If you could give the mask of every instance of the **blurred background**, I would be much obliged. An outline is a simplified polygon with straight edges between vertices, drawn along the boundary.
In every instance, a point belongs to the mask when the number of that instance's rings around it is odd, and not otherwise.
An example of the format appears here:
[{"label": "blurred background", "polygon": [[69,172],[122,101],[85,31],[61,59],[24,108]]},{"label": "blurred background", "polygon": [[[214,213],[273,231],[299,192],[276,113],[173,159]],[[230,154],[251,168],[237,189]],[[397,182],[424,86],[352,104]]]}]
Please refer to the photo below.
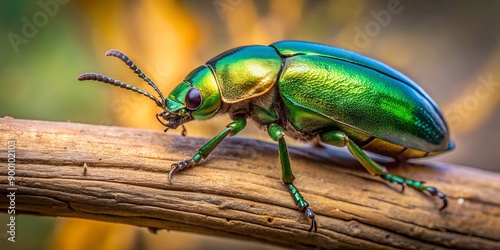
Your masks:
[{"label": "blurred background", "polygon": [[[193,69],[227,49],[243,45],[266,44],[285,39],[305,40],[346,48],[382,61],[406,74],[422,86],[443,110],[457,147],[454,151],[431,159],[499,172],[500,113],[498,107],[500,96],[500,1],[413,1],[409,0],[357,1],[313,1],[289,0],[253,1],[249,0],[171,1],[146,1],[46,0],[28,1],[2,0],[0,6],[0,117],[9,116],[20,119],[31,119],[132,127],[156,130],[163,129],[153,116],[160,111],[149,99],[122,89],[95,82],[77,82],[76,77],[83,72],[99,72],[137,86],[150,92],[154,92],[116,58],[105,57],[104,53],[110,48],[122,50],[153,80],[166,95]],[[18,240],[15,245],[8,244],[4,233],[0,233],[0,249],[14,246],[18,249],[215,249],[227,248],[250,249],[277,249],[268,245],[161,230],[157,235],[136,227],[74,219],[50,218],[30,216],[18,216]],[[228,123],[229,119],[222,117],[202,123],[187,124],[190,136],[212,136]],[[252,125],[240,135],[267,141],[266,133],[261,133]],[[0,214],[0,225],[7,221],[6,214]]]}]

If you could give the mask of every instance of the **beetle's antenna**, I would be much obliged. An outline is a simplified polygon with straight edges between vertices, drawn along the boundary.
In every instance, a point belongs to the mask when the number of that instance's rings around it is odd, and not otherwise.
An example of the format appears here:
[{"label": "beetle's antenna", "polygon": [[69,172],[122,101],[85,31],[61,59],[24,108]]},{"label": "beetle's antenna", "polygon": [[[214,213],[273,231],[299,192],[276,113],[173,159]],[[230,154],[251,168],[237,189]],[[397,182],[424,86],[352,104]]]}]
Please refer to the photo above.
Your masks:
[{"label": "beetle's antenna", "polygon": [[146,76],[133,62],[130,58],[123,53],[117,50],[111,50],[107,51],[105,55],[108,56],[112,56],[118,58],[126,64],[131,69],[138,75],[138,77],[142,79],[150,85],[158,93],[161,100],[163,105],[163,103],[165,99],[161,92],[153,81]]},{"label": "beetle's antenna", "polygon": [[154,96],[149,93],[129,84],[114,79],[106,76],[104,75],[93,73],[84,73],[86,74],[81,74],[78,78],[79,81],[87,81],[91,80],[105,83],[124,88],[143,95],[155,101],[156,105],[160,107],[161,108],[163,108],[163,102],[160,101]]}]

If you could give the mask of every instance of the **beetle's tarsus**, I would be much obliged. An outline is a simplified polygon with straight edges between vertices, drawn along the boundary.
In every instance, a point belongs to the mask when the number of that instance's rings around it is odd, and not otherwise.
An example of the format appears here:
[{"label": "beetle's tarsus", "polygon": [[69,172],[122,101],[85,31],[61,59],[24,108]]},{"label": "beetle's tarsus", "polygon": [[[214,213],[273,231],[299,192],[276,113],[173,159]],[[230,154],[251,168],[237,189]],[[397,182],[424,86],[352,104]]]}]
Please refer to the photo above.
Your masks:
[{"label": "beetle's tarsus", "polygon": [[399,177],[402,179],[395,179],[393,175],[388,173],[386,174],[384,174],[380,175],[381,178],[391,183],[395,183],[396,184],[401,185],[401,191],[399,192],[403,193],[405,189],[406,183],[407,178]]},{"label": "beetle's tarsus", "polygon": [[388,173],[380,175],[380,177],[392,183],[396,183],[402,185],[402,191],[404,191],[404,187],[407,185],[421,191],[428,191],[432,196],[436,196],[440,198],[443,202],[443,206],[440,208],[440,212],[441,211],[447,207],[448,203],[446,195],[442,192],[440,191],[436,188],[431,186],[427,186],[423,185],[426,181],[417,181],[410,179],[409,179]]},{"label": "beetle's tarsus", "polygon": [[196,163],[193,159],[189,159],[189,160],[182,161],[175,163],[171,165],[171,169],[168,174],[168,180],[170,184],[172,176],[172,175],[186,168],[194,166]]},{"label": "beetle's tarsus", "polygon": [[425,188],[432,196],[436,196],[440,198],[443,202],[443,206],[440,209],[440,211],[444,210],[447,207],[448,203],[447,196],[443,193],[435,188],[436,187],[429,186]]},{"label": "beetle's tarsus", "polygon": [[304,210],[304,211],[306,215],[311,221],[311,225],[309,229],[307,230],[311,233],[314,227],[314,232],[317,232],[317,223],[315,219],[315,215],[313,211],[307,207]]}]

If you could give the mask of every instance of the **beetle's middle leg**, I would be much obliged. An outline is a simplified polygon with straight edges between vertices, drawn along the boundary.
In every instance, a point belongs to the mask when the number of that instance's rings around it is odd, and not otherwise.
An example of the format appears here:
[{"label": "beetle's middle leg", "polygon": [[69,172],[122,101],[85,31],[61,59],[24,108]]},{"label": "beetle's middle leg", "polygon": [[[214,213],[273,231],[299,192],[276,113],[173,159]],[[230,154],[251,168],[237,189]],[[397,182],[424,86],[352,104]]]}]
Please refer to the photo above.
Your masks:
[{"label": "beetle's middle leg", "polygon": [[404,191],[404,186],[407,185],[412,187],[420,191],[427,191],[433,196],[437,196],[443,200],[443,206],[439,209],[442,210],[447,207],[447,200],[446,195],[438,190],[434,187],[430,186],[425,186],[423,181],[417,181],[392,174],[388,172],[386,168],[378,164],[371,159],[362,151],[360,147],[350,140],[346,134],[340,131],[331,131],[320,134],[321,141],[334,146],[341,147],[347,146],[347,147],[350,152],[361,164],[369,173],[373,175],[377,175],[390,182],[397,183],[402,185]]},{"label": "beetle's middle leg", "polygon": [[279,154],[280,161],[282,170],[282,180],[288,189],[298,207],[300,211],[304,211],[305,215],[311,220],[311,225],[308,231],[312,231],[314,229],[315,233],[317,230],[317,225],[314,212],[309,208],[309,203],[303,198],[298,189],[292,184],[295,178],[292,172],[289,156],[286,143],[284,137],[284,131],[282,127],[276,124],[271,124],[268,128],[268,134],[273,140],[278,142]]}]

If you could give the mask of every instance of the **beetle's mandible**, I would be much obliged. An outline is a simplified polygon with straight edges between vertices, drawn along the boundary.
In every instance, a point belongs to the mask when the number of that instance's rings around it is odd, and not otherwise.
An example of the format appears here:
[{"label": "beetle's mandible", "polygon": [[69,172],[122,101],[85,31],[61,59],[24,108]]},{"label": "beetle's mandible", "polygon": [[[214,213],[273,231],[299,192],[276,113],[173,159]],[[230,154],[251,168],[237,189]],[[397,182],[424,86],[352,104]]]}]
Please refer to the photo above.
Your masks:
[{"label": "beetle's mandible", "polygon": [[151,98],[162,111],[156,115],[158,121],[166,127],[165,131],[182,126],[185,135],[184,123],[196,120],[205,120],[224,113],[229,114],[233,121],[226,128],[207,143],[190,159],[172,164],[168,178],[179,171],[194,166],[209,155],[225,137],[235,135],[245,127],[247,119],[251,119],[268,132],[269,136],[278,143],[279,155],[282,171],[282,180],[298,207],[310,220],[309,230],[318,231],[315,215],[304,198],[293,184],[294,179],[285,140],[287,136],[307,141],[316,140],[329,145],[348,148],[351,153],[370,174],[377,175],[387,181],[409,186],[421,191],[427,191],[433,196],[438,196],[443,202],[441,210],[447,206],[447,196],[435,188],[424,183],[388,173],[387,169],[369,158],[363,151],[368,151],[397,159],[420,158],[439,154],[453,149],[454,145],[449,136],[449,132],[442,113],[435,103],[421,87],[403,74],[380,62],[350,51],[321,44],[298,41],[280,41],[267,46],[243,46],[226,51],[194,70],[165,98],[155,84],[124,54],[115,50],[108,51],[105,55],[117,57],[127,64],[138,76],[146,81],[159,94],[158,98],[136,87],[100,74],[90,73],[79,75],[78,80],[95,80],[128,89]]}]

